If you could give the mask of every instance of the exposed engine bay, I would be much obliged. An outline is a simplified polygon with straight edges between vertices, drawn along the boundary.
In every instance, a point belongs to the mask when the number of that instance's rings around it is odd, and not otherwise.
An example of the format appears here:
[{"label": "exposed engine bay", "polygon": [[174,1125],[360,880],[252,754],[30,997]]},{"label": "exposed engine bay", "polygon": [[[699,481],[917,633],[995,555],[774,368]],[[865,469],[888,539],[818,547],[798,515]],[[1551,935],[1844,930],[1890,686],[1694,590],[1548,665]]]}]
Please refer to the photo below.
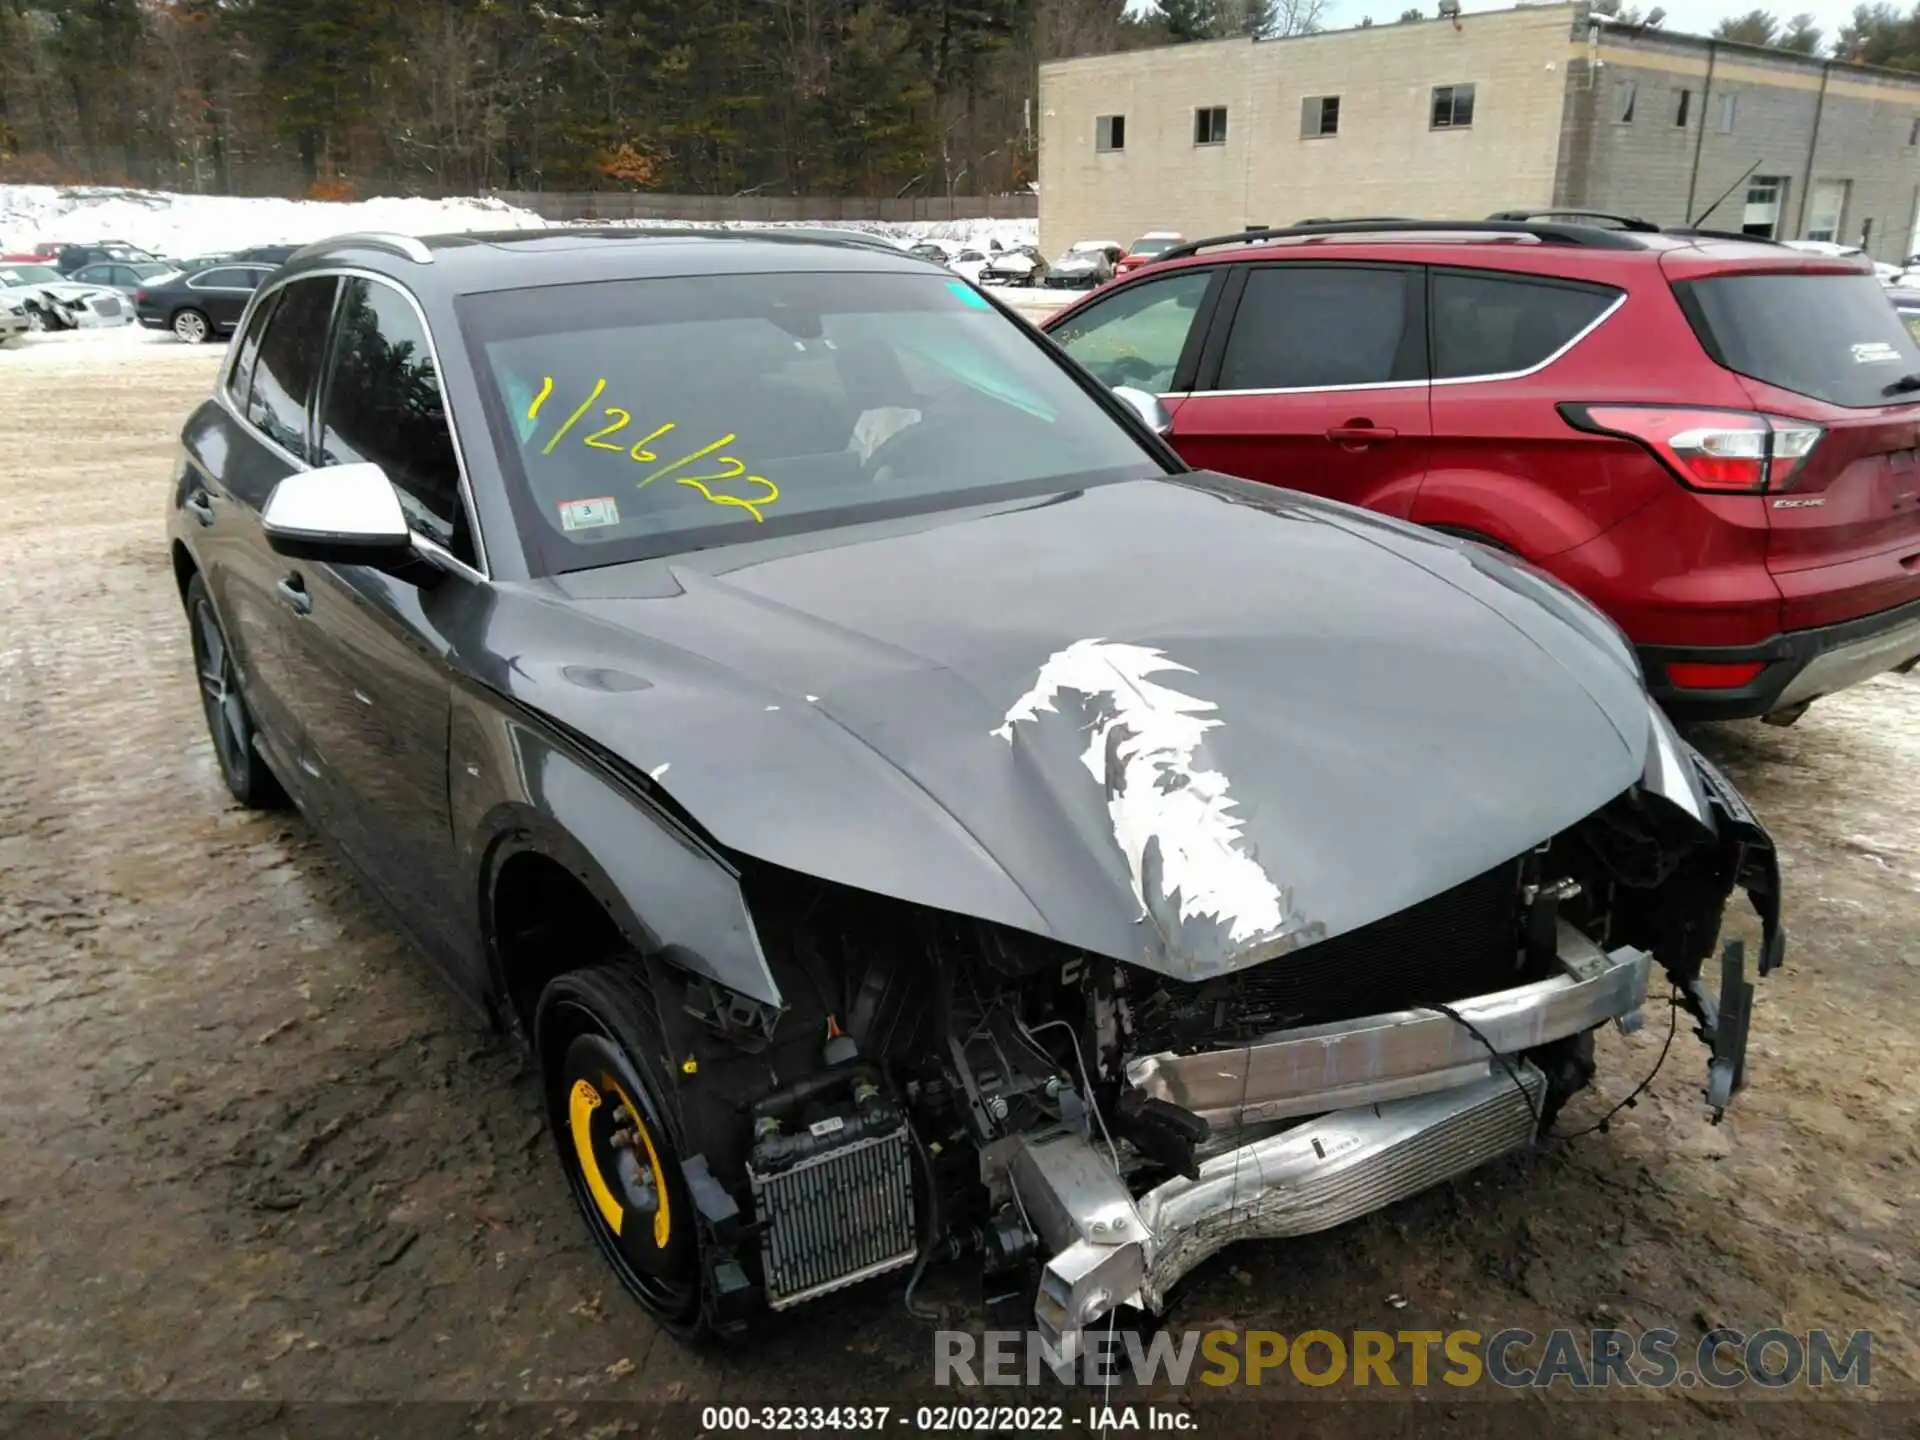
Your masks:
[{"label": "exposed engine bay", "polygon": [[1705,1098],[1716,1119],[1741,1086],[1751,985],[1743,946],[1729,942],[1710,971],[1730,893],[1744,887],[1761,919],[1760,976],[1782,961],[1777,872],[1770,842],[1734,791],[1701,761],[1712,829],[1638,785],[1544,845],[1378,922],[1196,984],[986,923],[920,908],[768,866],[748,866],[742,879],[785,1005],[753,1002],[693,973],[662,972],[658,992],[669,1060],[684,1078],[676,1093],[712,1322],[724,1332],[764,1305],[781,1311],[881,1273],[911,1270],[907,1299],[929,1264],[967,1259],[1055,1344],[1124,1305],[1159,1311],[1178,1280],[1225,1244],[1325,1230],[1548,1136],[1566,1100],[1592,1082],[1597,1027],[1636,1028],[1656,963],[1709,1053]]}]

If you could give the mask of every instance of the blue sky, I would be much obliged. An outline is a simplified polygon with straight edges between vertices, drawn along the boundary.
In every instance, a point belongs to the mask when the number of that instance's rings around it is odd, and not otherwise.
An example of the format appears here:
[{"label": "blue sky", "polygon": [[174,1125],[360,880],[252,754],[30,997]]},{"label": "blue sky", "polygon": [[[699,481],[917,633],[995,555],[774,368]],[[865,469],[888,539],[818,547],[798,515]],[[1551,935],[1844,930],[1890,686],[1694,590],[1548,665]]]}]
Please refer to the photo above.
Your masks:
[{"label": "blue sky", "polygon": [[[1755,7],[1756,0],[1664,0],[1663,8],[1667,10],[1666,29],[1707,35],[1722,18],[1743,14]],[[1328,29],[1349,28],[1370,14],[1377,24],[1393,20],[1415,0],[1330,0],[1325,20]],[[1790,0],[1784,7],[1772,7],[1781,18],[1803,11],[1814,14],[1829,43],[1852,13],[1856,0]],[[1510,0],[1463,0],[1465,13],[1510,8]],[[1153,9],[1151,0],[1133,0],[1136,12]],[[1663,0],[1652,0],[1640,7],[1649,10]],[[1430,14],[1435,7],[1427,0],[1421,1]]]}]

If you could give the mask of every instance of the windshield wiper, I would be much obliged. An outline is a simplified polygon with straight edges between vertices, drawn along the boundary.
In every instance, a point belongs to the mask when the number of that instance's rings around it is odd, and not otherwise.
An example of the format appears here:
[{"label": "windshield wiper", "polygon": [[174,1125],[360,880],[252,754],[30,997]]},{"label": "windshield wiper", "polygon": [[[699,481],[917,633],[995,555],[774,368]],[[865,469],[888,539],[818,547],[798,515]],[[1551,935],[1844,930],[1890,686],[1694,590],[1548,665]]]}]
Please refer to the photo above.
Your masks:
[{"label": "windshield wiper", "polygon": [[1902,377],[1884,387],[1882,394],[1889,396],[1901,394],[1920,389],[1920,373],[1913,373]]}]

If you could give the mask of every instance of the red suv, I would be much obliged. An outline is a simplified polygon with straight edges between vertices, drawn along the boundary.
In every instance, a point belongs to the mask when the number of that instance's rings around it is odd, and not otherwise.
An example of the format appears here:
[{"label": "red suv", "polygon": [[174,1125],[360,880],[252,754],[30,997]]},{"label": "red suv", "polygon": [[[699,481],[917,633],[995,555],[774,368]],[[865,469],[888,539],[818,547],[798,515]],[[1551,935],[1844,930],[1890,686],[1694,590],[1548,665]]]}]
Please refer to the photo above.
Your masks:
[{"label": "red suv", "polygon": [[1346,501],[1515,552],[1584,594],[1617,622],[1640,651],[1649,687],[1676,718],[1797,717],[1811,699],[1920,660],[1920,349],[1862,261],[1816,255],[1745,237],[1663,231],[1639,219],[1570,223],[1499,217],[1487,222],[1329,222],[1193,242],[1048,319],[1044,329],[1104,383],[1156,392],[1172,417],[1168,438],[1190,464]]}]

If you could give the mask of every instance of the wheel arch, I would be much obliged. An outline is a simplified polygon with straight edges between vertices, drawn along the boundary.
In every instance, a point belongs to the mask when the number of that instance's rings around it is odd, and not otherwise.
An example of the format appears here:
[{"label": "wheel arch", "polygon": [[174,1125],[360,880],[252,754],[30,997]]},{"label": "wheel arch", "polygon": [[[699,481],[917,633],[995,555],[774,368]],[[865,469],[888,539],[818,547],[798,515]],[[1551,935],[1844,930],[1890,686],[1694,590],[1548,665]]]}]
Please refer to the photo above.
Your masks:
[{"label": "wheel arch", "polygon": [[178,593],[184,605],[188,588],[194,578],[200,574],[200,568],[184,542],[176,538],[170,544],[170,559]]},{"label": "wheel arch", "polygon": [[[706,978],[757,1001],[778,1005],[781,997],[763,951],[738,873],[727,859],[690,837],[641,796],[550,737],[511,720],[495,738],[513,747],[512,764],[476,767],[534,780],[488,807],[473,831],[478,837],[472,849],[488,1003],[498,1021],[533,1042],[531,1024],[541,989],[557,975],[623,953]],[[468,766],[456,764],[455,776],[473,779]]]},{"label": "wheel arch", "polygon": [[497,1018],[530,1042],[536,1041],[533,1022],[540,995],[552,978],[602,962],[625,950],[646,957],[661,949],[660,936],[641,919],[622,890],[581,843],[556,822],[527,806],[509,805],[492,817],[494,835],[484,849],[480,877],[481,933],[487,961],[489,999]]}]

